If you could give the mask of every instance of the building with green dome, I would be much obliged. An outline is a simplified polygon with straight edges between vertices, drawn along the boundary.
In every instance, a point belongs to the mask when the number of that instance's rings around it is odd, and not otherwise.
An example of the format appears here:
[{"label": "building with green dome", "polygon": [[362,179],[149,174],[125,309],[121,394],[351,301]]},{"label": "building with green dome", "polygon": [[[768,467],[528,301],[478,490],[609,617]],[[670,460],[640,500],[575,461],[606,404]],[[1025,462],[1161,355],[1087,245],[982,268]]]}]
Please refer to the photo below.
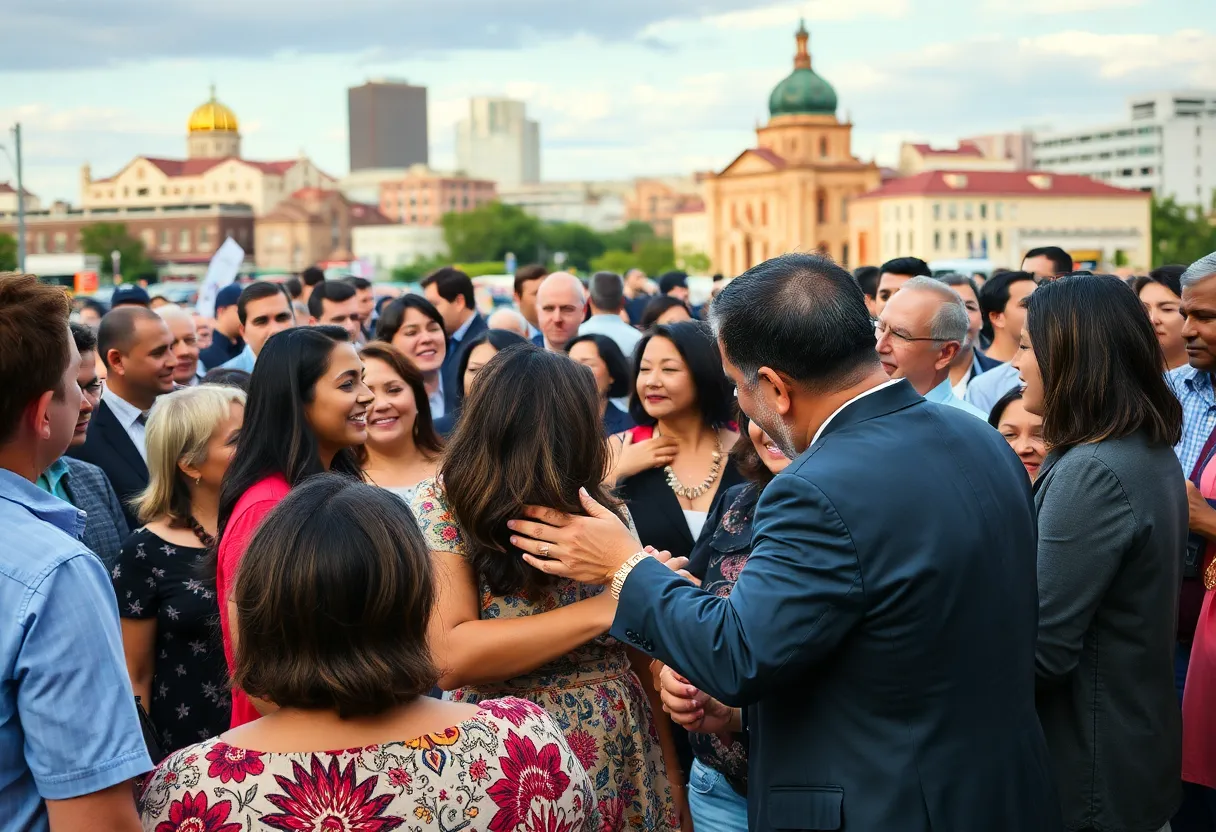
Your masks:
[{"label": "building with green dome", "polygon": [[839,102],[834,87],[812,68],[807,28],[801,23],[795,34],[796,48],[793,71],[774,87],[768,99],[769,121],[756,129],[756,145],[744,151],[705,183],[707,243],[715,271],[734,276],[775,255],[796,251],[823,253],[850,267],[856,253],[849,250],[849,201],[880,186],[881,178],[877,165],[854,158],[851,148],[852,124],[837,117]]}]

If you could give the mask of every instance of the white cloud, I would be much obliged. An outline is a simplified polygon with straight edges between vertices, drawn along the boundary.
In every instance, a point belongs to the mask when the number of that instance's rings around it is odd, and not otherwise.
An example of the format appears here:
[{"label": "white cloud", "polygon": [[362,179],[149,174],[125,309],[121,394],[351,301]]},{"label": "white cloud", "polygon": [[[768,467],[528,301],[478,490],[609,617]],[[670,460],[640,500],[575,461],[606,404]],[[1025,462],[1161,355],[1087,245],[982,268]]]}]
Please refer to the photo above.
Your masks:
[{"label": "white cloud", "polygon": [[1019,15],[1052,15],[1109,11],[1117,9],[1138,7],[1145,4],[1145,0],[988,0],[983,9],[988,12]]},{"label": "white cloud", "polygon": [[721,30],[736,31],[789,27],[801,18],[807,20],[809,27],[821,22],[831,22],[875,18],[899,19],[907,16],[910,10],[910,0],[851,0],[844,2],[837,0],[809,0],[805,2],[781,3],[761,8],[733,11],[707,17],[701,22]]},{"label": "white cloud", "polygon": [[1216,35],[1198,30],[1182,30],[1168,35],[1142,34],[1103,35],[1079,31],[1063,32],[1022,39],[1018,42],[1019,49],[1045,56],[1082,61],[1096,68],[1104,79],[1123,79],[1140,73],[1159,72],[1174,72],[1191,85],[1216,85],[1216,62],[1211,58],[1216,52]]}]

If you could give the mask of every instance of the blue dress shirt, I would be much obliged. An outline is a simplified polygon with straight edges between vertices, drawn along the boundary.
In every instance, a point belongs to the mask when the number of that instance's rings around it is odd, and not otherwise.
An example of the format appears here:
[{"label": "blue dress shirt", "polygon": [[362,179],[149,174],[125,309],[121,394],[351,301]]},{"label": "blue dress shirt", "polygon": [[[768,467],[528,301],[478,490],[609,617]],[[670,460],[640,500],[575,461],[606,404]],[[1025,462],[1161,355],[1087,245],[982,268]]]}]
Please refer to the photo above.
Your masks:
[{"label": "blue dress shirt", "polygon": [[252,374],[254,369],[256,358],[251,348],[246,344],[243,350],[235,357],[221,364],[220,367],[228,369],[238,369]]},{"label": "blue dress shirt", "polygon": [[958,398],[954,393],[948,377],[943,381],[923,396],[928,401],[959,409],[985,421],[987,420],[987,415],[976,407]]},{"label": "blue dress shirt", "polygon": [[1216,427],[1216,396],[1214,392],[1211,374],[1186,365],[1175,369],[1166,374],[1167,383],[1183,407],[1183,422],[1182,439],[1175,447],[1175,452],[1179,459],[1185,476],[1190,476],[1206,441]]},{"label": "blue dress shirt", "polygon": [[124,658],[117,607],[109,575],[99,559],[76,538],[84,526],[83,513],[12,472],[0,468],[0,527],[5,543],[0,548],[0,827],[38,832],[49,829],[44,799],[63,800],[98,792],[146,772],[152,767],[142,734]]},{"label": "blue dress shirt", "polygon": [[964,400],[984,413],[989,414],[997,401],[1010,391],[1020,386],[1020,373],[1011,363],[1006,362],[972,379],[968,386]]}]

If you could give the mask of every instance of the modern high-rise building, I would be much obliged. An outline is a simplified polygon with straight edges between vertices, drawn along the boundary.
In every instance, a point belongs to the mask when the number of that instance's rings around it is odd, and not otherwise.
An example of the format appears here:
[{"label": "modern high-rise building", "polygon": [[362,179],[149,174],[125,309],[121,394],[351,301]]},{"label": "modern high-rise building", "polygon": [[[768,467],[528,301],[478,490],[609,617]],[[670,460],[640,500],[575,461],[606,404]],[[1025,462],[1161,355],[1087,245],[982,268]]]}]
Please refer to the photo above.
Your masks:
[{"label": "modern high-rise building", "polygon": [[429,164],[427,100],[427,88],[399,81],[374,79],[361,86],[348,89],[350,171],[380,168],[407,168],[413,164]]},{"label": "modern high-rise building", "polygon": [[1115,186],[1153,192],[1159,197],[1172,197],[1179,203],[1210,207],[1216,191],[1216,90],[1199,91],[1165,91],[1128,98],[1128,121],[1069,131],[1035,133],[1034,162],[1036,168],[1053,172],[1082,174]]},{"label": "modern high-rise building", "polygon": [[471,177],[496,181],[500,186],[511,187],[540,182],[539,124],[527,119],[524,103],[503,98],[478,97],[470,100],[469,118],[459,121],[456,130],[458,167]]}]

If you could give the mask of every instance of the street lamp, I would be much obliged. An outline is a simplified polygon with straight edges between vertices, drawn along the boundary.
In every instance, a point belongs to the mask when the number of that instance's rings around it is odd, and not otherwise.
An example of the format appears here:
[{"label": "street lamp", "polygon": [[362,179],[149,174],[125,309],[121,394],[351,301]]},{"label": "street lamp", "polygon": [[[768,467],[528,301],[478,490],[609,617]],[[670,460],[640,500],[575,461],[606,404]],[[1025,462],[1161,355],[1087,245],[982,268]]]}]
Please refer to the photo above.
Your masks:
[{"label": "street lamp", "polygon": [[15,161],[3,144],[0,144],[0,150],[4,151],[15,171],[17,186],[16,190],[18,222],[17,235],[17,271],[23,273],[25,269],[26,250],[25,213],[22,158],[21,128],[18,122],[12,129],[14,140]]},{"label": "street lamp", "polygon": [[115,249],[110,252],[112,267],[112,277],[115,283],[119,282],[120,274],[121,251]]}]

